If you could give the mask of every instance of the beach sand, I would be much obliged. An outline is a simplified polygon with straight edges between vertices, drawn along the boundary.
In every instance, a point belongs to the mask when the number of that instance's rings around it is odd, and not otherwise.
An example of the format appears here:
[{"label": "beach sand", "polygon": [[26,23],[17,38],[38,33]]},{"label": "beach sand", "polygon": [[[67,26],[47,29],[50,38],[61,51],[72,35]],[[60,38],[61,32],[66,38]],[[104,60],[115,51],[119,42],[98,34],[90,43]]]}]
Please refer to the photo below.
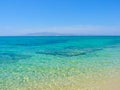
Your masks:
[{"label": "beach sand", "polygon": [[71,77],[70,79],[69,77],[69,82],[67,79],[66,81],[62,80],[55,81],[46,83],[33,83],[29,82],[29,84],[27,86],[23,87],[15,87],[11,89],[13,90],[120,90],[120,77],[114,77],[104,80],[94,81],[91,79],[90,79],[86,81],[80,82],[81,79],[79,79],[75,77]]}]

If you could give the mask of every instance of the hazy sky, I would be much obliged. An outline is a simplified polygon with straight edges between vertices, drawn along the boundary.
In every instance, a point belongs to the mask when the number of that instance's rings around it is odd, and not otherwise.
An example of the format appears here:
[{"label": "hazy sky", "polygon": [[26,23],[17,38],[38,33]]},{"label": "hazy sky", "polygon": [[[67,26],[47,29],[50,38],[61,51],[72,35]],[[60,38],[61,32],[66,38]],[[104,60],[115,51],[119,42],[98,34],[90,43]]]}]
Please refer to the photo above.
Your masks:
[{"label": "hazy sky", "polygon": [[67,33],[71,33],[85,35],[120,35],[120,0],[0,0],[0,35],[20,35],[29,33],[40,32],[50,32]]}]

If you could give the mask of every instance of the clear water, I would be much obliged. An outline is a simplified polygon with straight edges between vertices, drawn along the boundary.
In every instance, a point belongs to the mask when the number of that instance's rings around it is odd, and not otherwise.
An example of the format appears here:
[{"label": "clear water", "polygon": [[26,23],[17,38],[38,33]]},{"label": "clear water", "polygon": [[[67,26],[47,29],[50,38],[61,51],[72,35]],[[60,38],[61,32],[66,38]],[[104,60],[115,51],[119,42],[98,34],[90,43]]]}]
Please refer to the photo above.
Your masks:
[{"label": "clear water", "polygon": [[62,36],[64,37],[0,37],[0,90],[71,90],[80,90],[84,89],[87,90],[92,90],[90,86],[92,85],[92,87],[97,88],[95,84],[103,83],[108,79],[115,77],[120,75],[120,37],[110,36],[112,37],[100,36],[92,36],[70,37],[66,37]]}]

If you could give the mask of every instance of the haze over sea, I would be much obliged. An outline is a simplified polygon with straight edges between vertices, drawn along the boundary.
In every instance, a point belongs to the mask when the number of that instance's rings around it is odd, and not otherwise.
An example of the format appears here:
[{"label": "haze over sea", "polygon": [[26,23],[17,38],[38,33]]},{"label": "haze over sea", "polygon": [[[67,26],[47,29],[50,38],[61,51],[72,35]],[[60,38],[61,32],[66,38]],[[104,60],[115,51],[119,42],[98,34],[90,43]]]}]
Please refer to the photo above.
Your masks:
[{"label": "haze over sea", "polygon": [[0,90],[119,90],[120,78],[120,37],[118,36],[67,36],[69,37],[63,36],[56,36],[58,37],[53,36],[49,37],[49,36],[44,37],[44,36],[38,37],[40,36],[34,37],[32,36],[28,37],[22,36],[24,37],[0,37]]}]

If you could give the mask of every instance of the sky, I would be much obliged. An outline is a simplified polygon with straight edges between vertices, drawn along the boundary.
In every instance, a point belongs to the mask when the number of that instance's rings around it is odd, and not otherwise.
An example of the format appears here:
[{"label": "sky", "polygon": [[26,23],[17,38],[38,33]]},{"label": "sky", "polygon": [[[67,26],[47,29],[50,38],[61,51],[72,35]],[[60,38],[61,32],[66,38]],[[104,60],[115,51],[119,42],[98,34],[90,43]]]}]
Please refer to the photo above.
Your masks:
[{"label": "sky", "polygon": [[0,0],[0,36],[22,35],[29,34],[29,33],[46,32],[52,32],[69,34],[90,35],[120,35],[120,0]]}]

